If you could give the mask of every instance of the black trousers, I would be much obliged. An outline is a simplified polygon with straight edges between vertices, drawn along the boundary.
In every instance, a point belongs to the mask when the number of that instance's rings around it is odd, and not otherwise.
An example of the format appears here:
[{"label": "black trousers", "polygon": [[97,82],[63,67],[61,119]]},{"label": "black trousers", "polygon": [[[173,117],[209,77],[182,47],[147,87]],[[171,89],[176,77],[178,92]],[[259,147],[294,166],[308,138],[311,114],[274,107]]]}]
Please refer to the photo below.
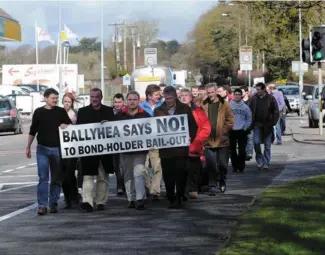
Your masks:
[{"label": "black trousers", "polygon": [[75,171],[77,168],[77,160],[76,158],[73,158],[69,159],[63,159],[62,162],[62,167],[63,177],[62,188],[65,198],[66,202],[68,203],[72,201],[78,201],[78,190],[77,179],[75,175]]},{"label": "black trousers", "polygon": [[187,180],[188,190],[190,192],[197,192],[200,182],[201,176],[201,172],[202,166],[201,161],[199,157],[189,157],[188,162],[188,176]]},{"label": "black trousers", "polygon": [[[187,170],[188,157],[176,157],[172,158],[161,158],[161,162],[163,177],[166,189],[166,193],[167,197],[170,202],[174,202],[176,198],[180,200],[185,194],[185,188],[187,180],[187,174],[188,168]],[[176,186],[176,190],[177,192],[175,196],[175,184]]]},{"label": "black trousers", "polygon": [[232,166],[234,170],[244,171],[245,168],[246,154],[247,137],[247,133],[243,130],[231,130],[229,133],[230,146],[230,150]]},{"label": "black trousers", "polygon": [[113,155],[113,162],[114,172],[116,176],[116,189],[119,190],[123,190],[125,193],[124,178],[124,177],[122,173],[120,168],[123,167],[121,163],[121,159],[120,154],[115,154],[117,155]]}]

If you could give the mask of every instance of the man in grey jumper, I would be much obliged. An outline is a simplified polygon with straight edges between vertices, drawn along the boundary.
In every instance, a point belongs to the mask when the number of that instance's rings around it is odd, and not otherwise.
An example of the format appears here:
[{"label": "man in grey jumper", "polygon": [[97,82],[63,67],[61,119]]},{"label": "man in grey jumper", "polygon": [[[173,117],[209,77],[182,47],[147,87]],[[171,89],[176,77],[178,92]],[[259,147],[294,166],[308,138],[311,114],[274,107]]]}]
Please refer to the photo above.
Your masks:
[{"label": "man in grey jumper", "polygon": [[[235,89],[233,95],[234,95],[234,99],[230,101],[230,105],[234,115],[235,119],[235,123],[232,129],[229,133],[230,145],[231,160],[233,169],[233,172],[243,172],[245,168],[246,152],[247,136],[249,132],[249,127],[251,126],[252,118],[252,114],[250,109],[245,103],[242,98],[243,93],[241,89]],[[236,151],[238,146],[238,152]]]}]

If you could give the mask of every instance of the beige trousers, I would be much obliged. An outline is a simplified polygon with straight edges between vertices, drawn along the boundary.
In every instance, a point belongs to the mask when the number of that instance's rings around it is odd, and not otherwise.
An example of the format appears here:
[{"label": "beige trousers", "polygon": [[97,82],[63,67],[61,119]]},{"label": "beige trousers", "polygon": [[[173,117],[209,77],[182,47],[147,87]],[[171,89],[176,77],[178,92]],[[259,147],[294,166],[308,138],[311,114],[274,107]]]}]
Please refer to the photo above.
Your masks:
[{"label": "beige trousers", "polygon": [[94,195],[93,197],[95,185],[94,182],[96,178],[96,190],[95,201],[96,205],[102,204],[105,205],[108,199],[108,182],[109,174],[106,173],[103,167],[101,161],[100,163],[97,176],[87,175],[86,174],[83,178],[83,186],[82,193],[83,201],[84,203],[88,202],[91,206],[94,206]]},{"label": "beige trousers", "polygon": [[[154,149],[156,150],[150,150],[147,156],[145,165],[146,169],[145,181],[146,185],[146,186],[149,190],[151,195],[160,195],[160,189],[162,174],[161,162],[158,149]],[[152,181],[150,184],[150,179],[148,171],[149,165],[149,158],[153,169]]]}]

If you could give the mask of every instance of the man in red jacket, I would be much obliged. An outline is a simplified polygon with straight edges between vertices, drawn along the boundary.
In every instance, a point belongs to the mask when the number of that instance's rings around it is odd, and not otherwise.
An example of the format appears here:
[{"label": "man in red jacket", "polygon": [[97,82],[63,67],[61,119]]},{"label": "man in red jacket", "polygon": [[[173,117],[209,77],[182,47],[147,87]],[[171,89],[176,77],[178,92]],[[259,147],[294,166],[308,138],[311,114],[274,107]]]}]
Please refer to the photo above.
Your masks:
[{"label": "man in red jacket", "polygon": [[180,94],[180,101],[185,104],[189,105],[191,107],[194,118],[198,127],[198,129],[195,138],[191,144],[189,150],[189,159],[188,180],[189,196],[194,199],[198,197],[198,192],[197,194],[198,189],[200,173],[202,166],[200,158],[203,154],[203,147],[204,143],[208,138],[210,134],[211,130],[211,125],[209,120],[204,110],[196,105],[192,102],[192,96],[191,92],[187,89],[183,89]]}]

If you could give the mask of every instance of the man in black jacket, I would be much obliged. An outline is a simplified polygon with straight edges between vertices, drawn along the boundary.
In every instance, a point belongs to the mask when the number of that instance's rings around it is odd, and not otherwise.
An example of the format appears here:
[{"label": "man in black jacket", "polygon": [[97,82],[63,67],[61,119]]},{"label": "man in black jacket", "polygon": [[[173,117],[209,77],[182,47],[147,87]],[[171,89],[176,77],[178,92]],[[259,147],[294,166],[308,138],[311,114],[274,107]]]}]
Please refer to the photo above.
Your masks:
[{"label": "man in black jacket", "polygon": [[[177,209],[182,207],[182,198],[184,198],[185,192],[185,187],[187,180],[187,163],[189,155],[189,146],[185,147],[178,147],[163,149],[159,149],[160,156],[164,182],[165,182],[167,197],[170,203],[169,208],[173,208]],[[192,142],[196,135],[198,128],[190,107],[182,103],[178,100],[176,90],[174,87],[169,86],[164,89],[164,96],[165,100],[163,104],[154,110],[154,116],[157,117],[162,116],[177,115],[186,114],[188,118],[189,134]],[[175,197],[175,185],[176,184],[177,193]]]},{"label": "man in black jacket", "polygon": [[[81,157],[81,165],[83,176],[83,198],[82,209],[84,209],[88,212],[92,212],[94,204],[93,201],[94,180],[97,176],[96,189],[96,195],[95,202],[97,206],[97,210],[103,210],[108,198],[108,173],[114,173],[113,168],[112,155],[103,155],[99,156]],[[113,112],[113,108],[106,106],[101,103],[103,97],[101,89],[95,88],[90,91],[90,99],[91,103],[90,105],[79,109],[78,113],[77,124],[81,124],[100,123],[104,121],[114,121],[115,117]]]}]

